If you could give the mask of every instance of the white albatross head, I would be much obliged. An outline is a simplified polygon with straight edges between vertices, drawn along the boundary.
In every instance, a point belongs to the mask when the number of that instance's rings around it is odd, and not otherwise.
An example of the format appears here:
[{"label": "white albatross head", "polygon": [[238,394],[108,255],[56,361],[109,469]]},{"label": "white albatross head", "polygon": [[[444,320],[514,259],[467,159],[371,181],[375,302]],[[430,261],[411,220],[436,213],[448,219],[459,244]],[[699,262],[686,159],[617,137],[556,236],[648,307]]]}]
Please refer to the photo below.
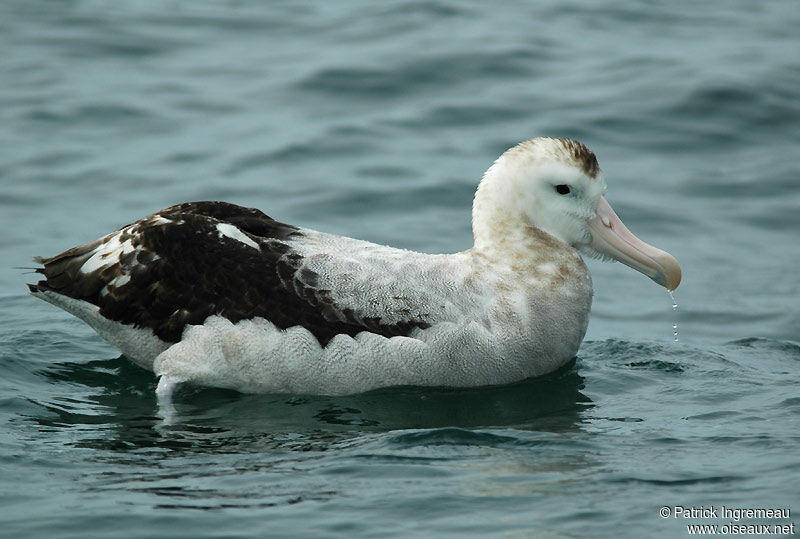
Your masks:
[{"label": "white albatross head", "polygon": [[669,290],[677,288],[681,280],[681,269],[676,259],[666,252],[641,241],[628,230],[605,199],[606,185],[594,154],[581,143],[568,139],[534,138],[507,150],[487,171],[477,191],[473,208],[473,226],[477,248],[499,238],[498,230],[510,231],[515,224],[524,227],[534,227],[592,257],[612,258],[641,272]]}]

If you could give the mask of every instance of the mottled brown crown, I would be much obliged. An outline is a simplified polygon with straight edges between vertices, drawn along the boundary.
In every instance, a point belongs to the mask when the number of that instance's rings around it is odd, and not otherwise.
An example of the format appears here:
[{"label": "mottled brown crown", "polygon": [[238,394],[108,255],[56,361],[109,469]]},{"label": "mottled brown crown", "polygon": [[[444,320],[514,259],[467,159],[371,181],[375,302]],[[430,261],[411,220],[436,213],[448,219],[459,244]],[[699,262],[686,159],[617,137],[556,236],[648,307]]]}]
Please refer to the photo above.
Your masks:
[{"label": "mottled brown crown", "polygon": [[570,154],[575,161],[577,165],[581,167],[584,173],[591,178],[595,178],[598,174],[600,170],[595,154],[581,143],[571,139],[563,138],[557,140]]},{"label": "mottled brown crown", "polygon": [[595,154],[580,142],[567,138],[536,137],[520,143],[506,151],[505,156],[514,156],[513,159],[537,159],[543,157],[559,161],[577,167],[590,178],[595,179],[601,172]]}]

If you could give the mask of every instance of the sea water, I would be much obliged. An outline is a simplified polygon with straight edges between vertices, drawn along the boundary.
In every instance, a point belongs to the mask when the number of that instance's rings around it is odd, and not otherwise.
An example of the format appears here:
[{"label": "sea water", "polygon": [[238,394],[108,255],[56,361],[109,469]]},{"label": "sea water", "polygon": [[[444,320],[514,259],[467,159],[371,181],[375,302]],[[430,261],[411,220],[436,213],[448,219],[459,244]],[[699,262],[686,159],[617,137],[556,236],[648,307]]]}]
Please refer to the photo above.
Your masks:
[{"label": "sea water", "polygon": [[[128,2],[13,0],[0,4],[0,417],[0,531],[10,537],[507,537],[686,537],[688,524],[728,524],[724,519],[674,518],[675,507],[791,509],[791,518],[757,519],[757,523],[788,525],[800,511],[800,399],[800,286],[798,282],[800,70],[797,59],[800,13],[794,0],[766,2],[410,2]],[[683,267],[679,343],[663,329],[676,318],[653,281],[621,264],[588,260],[596,290],[588,334],[574,362],[552,375],[507,386],[467,390],[394,388],[346,397],[253,395],[189,386],[174,394],[175,421],[165,426],[157,415],[156,380],[97,337],[85,324],[27,294],[32,255],[50,255],[95,238],[170,204],[191,200],[222,200],[253,207],[290,223],[425,252],[455,252],[471,246],[470,205],[480,175],[505,148],[538,135],[576,137],[595,151],[609,187],[608,200],[633,233],[676,257]]]}]

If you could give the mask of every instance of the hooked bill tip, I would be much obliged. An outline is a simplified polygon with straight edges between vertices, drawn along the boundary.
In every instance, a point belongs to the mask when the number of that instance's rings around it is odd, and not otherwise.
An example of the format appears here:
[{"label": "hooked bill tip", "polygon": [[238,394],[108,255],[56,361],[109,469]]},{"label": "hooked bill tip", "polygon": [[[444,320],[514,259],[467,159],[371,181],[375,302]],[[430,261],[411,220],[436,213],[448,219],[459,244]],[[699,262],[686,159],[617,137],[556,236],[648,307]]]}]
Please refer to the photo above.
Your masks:
[{"label": "hooked bill tip", "polygon": [[660,270],[652,277],[654,281],[668,289],[669,291],[673,291],[681,284],[682,274],[679,263],[673,256],[663,251],[662,254],[653,258]]}]

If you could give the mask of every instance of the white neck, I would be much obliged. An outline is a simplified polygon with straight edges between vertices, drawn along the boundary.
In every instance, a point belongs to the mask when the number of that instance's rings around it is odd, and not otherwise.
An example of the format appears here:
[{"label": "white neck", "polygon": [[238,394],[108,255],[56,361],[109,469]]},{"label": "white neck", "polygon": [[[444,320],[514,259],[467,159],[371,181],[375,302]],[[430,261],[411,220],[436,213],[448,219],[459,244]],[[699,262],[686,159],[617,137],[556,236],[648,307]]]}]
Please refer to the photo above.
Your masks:
[{"label": "white neck", "polygon": [[472,212],[472,224],[474,239],[473,251],[480,253],[492,259],[506,259],[523,255],[532,260],[544,258],[547,248],[560,250],[569,246],[531,225],[523,210],[519,194],[521,190],[517,184],[518,175],[509,169],[509,163],[501,157],[488,169],[479,185],[474,198]]}]

